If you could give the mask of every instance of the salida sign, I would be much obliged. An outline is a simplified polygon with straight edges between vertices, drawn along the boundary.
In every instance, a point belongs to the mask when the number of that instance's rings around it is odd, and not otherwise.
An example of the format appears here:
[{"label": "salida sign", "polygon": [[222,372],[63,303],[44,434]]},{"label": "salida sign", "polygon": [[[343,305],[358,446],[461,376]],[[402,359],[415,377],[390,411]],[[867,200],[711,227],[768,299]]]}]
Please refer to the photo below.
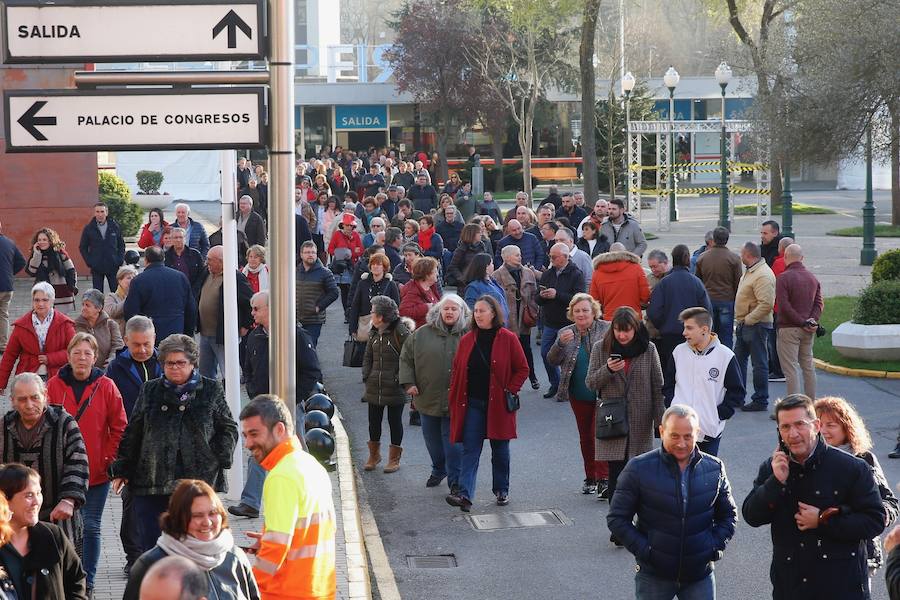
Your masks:
[{"label": "salida sign", "polygon": [[388,125],[387,112],[387,107],[383,105],[361,105],[357,106],[349,105],[339,105],[335,107],[335,128],[338,130],[382,130],[386,129]]}]

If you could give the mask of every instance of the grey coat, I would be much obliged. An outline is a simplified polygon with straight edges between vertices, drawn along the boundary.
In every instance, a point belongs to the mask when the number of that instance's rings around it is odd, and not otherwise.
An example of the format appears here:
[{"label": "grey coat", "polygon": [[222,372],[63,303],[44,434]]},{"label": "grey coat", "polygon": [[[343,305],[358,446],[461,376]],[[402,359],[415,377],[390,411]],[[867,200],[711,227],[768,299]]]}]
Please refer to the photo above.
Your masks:
[{"label": "grey coat", "polygon": [[[605,440],[597,439],[595,459],[605,461],[622,461],[652,450],[654,428],[660,424],[664,408],[662,389],[663,377],[658,354],[655,345],[650,341],[647,351],[632,360],[628,378],[630,385],[627,396],[629,433],[627,437]],[[604,349],[602,341],[596,343],[591,353],[591,359],[586,383],[589,388],[598,391],[600,398],[598,405],[605,399],[620,398],[624,396],[626,381],[623,370],[616,373],[611,372],[606,365],[610,353]]]},{"label": "grey coat", "polygon": [[[564,345],[560,344],[558,335],[547,355],[547,359],[550,364],[561,367],[560,372],[560,381],[557,398],[561,401],[569,402],[569,391],[571,376],[574,371],[581,340],[575,324],[562,328],[559,333],[571,329],[575,334],[575,338],[569,343]],[[607,320],[597,319],[591,326],[585,339],[590,357],[596,346],[603,338],[611,325]]]},{"label": "grey coat", "polygon": [[538,293],[536,278],[532,270],[523,266],[521,270],[521,285],[517,288],[516,281],[505,264],[504,265],[494,271],[492,278],[503,288],[509,310],[508,328],[517,335],[524,335],[530,333],[530,329],[522,326],[522,316],[527,304],[536,315],[538,308],[535,299]]},{"label": "grey coat", "polygon": [[92,328],[83,316],[79,315],[74,321],[75,332],[89,333],[94,336],[98,345],[94,366],[104,371],[108,365],[115,357],[117,353],[124,345],[123,336],[118,323],[109,317],[105,311],[101,311],[95,324]]},{"label": "grey coat", "polygon": [[403,345],[415,327],[414,323],[408,318],[401,317],[390,324],[381,332],[374,326],[367,342],[362,369],[362,377],[365,384],[364,400],[368,403],[383,406],[397,406],[405,404],[407,400],[405,390],[401,387],[399,378],[400,356]]},{"label": "grey coat", "polygon": [[414,398],[417,411],[428,416],[439,417],[449,417],[448,398],[452,366],[460,338],[468,330],[468,311],[467,307],[462,311],[459,319],[451,330],[441,321],[439,303],[430,309],[426,318],[426,325],[416,330],[403,345],[400,358],[399,381],[404,389],[414,385],[418,388],[419,395]]}]

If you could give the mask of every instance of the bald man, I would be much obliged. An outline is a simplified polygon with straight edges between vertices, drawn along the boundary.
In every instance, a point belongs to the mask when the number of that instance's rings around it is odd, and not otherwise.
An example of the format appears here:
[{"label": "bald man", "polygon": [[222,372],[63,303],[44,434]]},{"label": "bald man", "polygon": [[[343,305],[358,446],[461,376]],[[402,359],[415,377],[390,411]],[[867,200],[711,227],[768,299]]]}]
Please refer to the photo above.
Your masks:
[{"label": "bald man", "polygon": [[[224,278],[223,246],[214,246],[208,251],[206,268],[201,280],[199,297],[197,301],[198,321],[198,329],[200,336],[200,375],[215,379],[218,366],[223,379],[225,366]],[[237,290],[237,307],[239,330],[241,336],[246,335],[253,323],[250,302],[253,292],[247,279],[240,271],[235,270]]]},{"label": "bald man", "polygon": [[784,251],[785,271],[776,279],[776,296],[778,304],[778,317],[776,323],[778,356],[785,375],[788,395],[802,393],[812,398],[816,398],[816,377],[813,362],[812,346],[824,306],[819,280],[803,266],[803,249],[797,244],[790,244]]},{"label": "bald man", "polygon": [[206,600],[209,592],[206,574],[190,560],[180,556],[168,556],[156,562],[146,573],[140,587],[140,600]]}]

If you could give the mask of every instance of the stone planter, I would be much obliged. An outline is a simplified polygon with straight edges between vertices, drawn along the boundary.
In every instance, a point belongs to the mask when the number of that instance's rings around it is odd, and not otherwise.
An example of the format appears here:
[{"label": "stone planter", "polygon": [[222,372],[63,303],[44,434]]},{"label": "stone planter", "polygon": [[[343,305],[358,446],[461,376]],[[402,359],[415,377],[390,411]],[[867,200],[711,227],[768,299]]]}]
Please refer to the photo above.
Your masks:
[{"label": "stone planter", "polygon": [[133,201],[146,211],[148,211],[153,208],[165,209],[172,201],[172,196],[167,194],[135,194],[131,197]]},{"label": "stone planter", "polygon": [[892,360],[900,360],[900,324],[872,325],[863,325],[850,322],[843,322],[832,332],[832,345],[841,355],[851,358],[869,361]]}]

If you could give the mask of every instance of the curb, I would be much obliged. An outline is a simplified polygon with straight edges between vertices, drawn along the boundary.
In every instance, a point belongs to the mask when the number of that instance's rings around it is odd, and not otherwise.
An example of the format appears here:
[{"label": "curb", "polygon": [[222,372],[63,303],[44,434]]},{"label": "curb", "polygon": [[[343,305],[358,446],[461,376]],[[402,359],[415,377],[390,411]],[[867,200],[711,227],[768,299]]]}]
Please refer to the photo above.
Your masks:
[{"label": "curb", "polygon": [[337,410],[332,422],[335,434],[338,476],[340,488],[342,518],[349,587],[349,600],[371,600],[372,593],[367,564],[366,551],[361,532],[362,526],[348,438]]},{"label": "curb", "polygon": [[900,379],[900,372],[884,371],[880,370],[858,369],[839,366],[814,358],[813,360],[815,367],[824,371],[831,373],[845,376],[856,377],[882,378],[889,379]]}]

